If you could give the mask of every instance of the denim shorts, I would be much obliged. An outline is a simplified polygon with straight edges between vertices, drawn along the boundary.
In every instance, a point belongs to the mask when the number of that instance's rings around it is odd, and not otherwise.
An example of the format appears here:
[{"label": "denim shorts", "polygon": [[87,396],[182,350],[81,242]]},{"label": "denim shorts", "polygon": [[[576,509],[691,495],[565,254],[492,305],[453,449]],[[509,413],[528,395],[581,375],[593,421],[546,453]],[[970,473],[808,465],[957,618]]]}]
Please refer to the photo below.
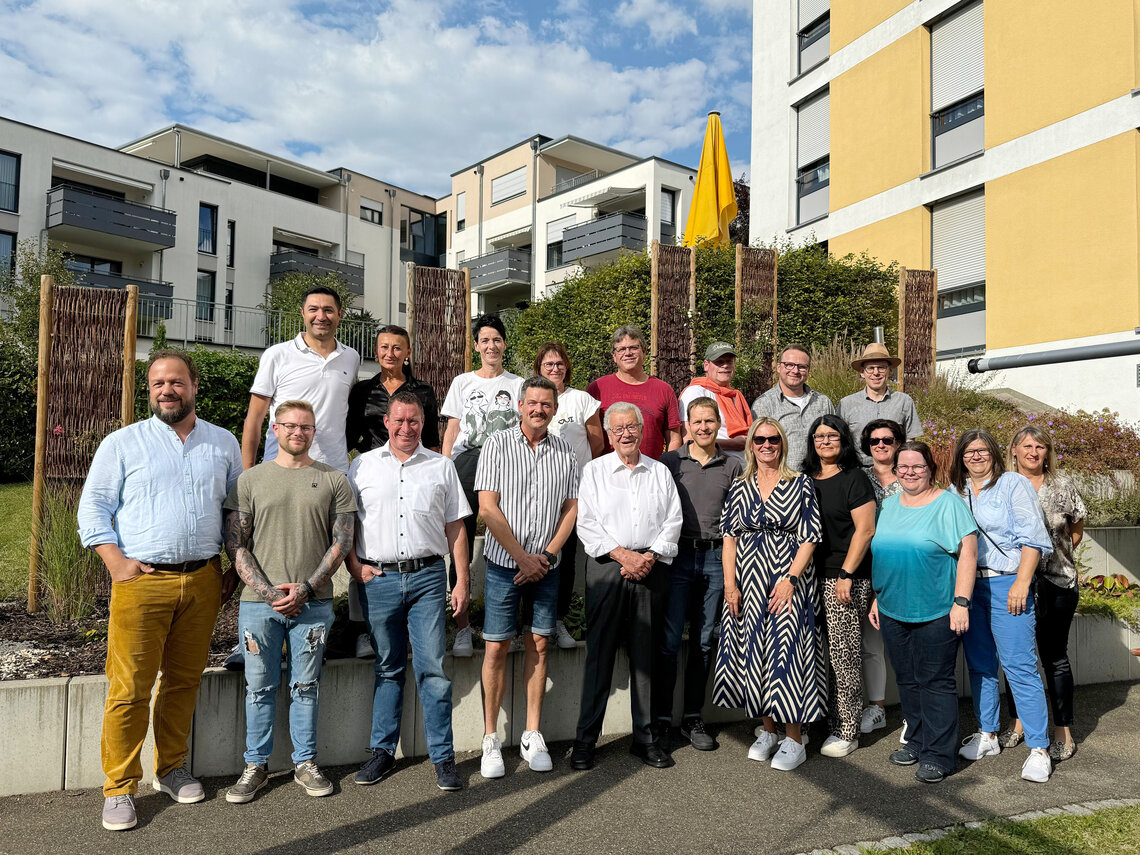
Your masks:
[{"label": "denim shorts", "polygon": [[557,568],[552,569],[540,581],[517,585],[512,581],[518,570],[504,567],[488,561],[486,566],[485,605],[483,636],[485,641],[506,641],[515,638],[519,604],[522,597],[533,598],[533,613],[531,631],[534,635],[551,636],[555,633],[559,573]]}]

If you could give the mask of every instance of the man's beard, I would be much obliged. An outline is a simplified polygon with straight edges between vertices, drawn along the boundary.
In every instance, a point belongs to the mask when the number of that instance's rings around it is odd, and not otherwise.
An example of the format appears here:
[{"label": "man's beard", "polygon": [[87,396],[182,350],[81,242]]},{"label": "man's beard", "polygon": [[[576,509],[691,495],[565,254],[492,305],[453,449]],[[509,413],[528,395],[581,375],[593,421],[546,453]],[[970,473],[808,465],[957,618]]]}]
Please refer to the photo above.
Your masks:
[{"label": "man's beard", "polygon": [[165,411],[161,409],[158,402],[152,401],[150,405],[151,412],[166,424],[173,425],[180,422],[193,412],[195,403],[194,398],[187,401],[183,399],[180,406],[176,409],[171,411]]}]

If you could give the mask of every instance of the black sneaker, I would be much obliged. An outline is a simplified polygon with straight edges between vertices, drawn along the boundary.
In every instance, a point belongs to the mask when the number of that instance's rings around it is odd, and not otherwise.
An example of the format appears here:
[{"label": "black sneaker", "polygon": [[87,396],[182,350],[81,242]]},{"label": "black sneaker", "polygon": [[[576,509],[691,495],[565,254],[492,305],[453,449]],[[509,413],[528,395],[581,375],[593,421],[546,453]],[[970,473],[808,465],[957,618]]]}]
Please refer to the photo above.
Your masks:
[{"label": "black sneaker", "polygon": [[660,749],[670,755],[673,749],[671,727],[671,722],[667,720],[659,720],[651,726],[651,732],[655,741]]},{"label": "black sneaker", "polygon": [[447,791],[458,791],[462,789],[462,784],[458,775],[454,759],[451,759],[434,764],[437,780],[437,785],[440,790]]},{"label": "black sneaker", "polygon": [[594,758],[595,748],[593,744],[582,742],[575,740],[573,746],[570,758],[570,765],[572,769],[583,771],[592,769],[594,766]]},{"label": "black sneaker", "polygon": [[395,768],[395,760],[393,755],[384,749],[380,748],[372,748],[372,757],[364,763],[355,775],[354,782],[361,785],[371,785],[379,782],[391,775]]},{"label": "black sneaker", "polygon": [[690,741],[694,749],[701,751],[712,751],[717,749],[719,745],[715,738],[707,732],[702,718],[696,716],[695,718],[683,719],[680,730],[682,736]]},{"label": "black sneaker", "polygon": [[926,763],[922,763],[916,771],[915,777],[919,782],[928,783],[939,783],[944,779],[945,775],[943,771],[933,764]]},{"label": "black sneaker", "polygon": [[889,759],[892,764],[899,766],[908,766],[913,765],[918,762],[918,756],[914,751],[907,747],[903,747],[891,753]]},{"label": "black sneaker", "polygon": [[223,668],[230,671],[243,672],[245,668],[244,655],[244,650],[240,642],[234,646],[234,647],[223,662]]}]

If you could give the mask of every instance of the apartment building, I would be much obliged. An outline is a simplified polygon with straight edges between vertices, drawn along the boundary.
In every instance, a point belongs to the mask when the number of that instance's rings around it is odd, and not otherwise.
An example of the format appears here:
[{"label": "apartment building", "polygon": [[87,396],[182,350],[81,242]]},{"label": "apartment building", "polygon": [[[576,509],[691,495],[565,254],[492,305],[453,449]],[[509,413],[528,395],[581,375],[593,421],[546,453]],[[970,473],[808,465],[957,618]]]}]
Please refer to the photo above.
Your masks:
[{"label": "apartment building", "polygon": [[521,305],[548,293],[579,268],[614,260],[622,251],[643,251],[654,239],[673,244],[683,233],[697,170],[656,157],[642,158],[573,136],[554,138],[536,135],[452,173],[452,193],[439,201],[439,212],[448,219],[447,267],[472,269],[473,311],[496,311]]},{"label": "apartment building", "polygon": [[[259,309],[272,279],[293,271],[339,274],[360,298],[357,304],[382,322],[404,320],[404,261],[438,265],[443,251],[433,249],[444,230],[435,223],[436,200],[348,170],[322,171],[181,125],[171,125],[115,150],[0,117],[0,265],[9,265],[17,242],[29,238],[56,243],[69,253],[68,263],[88,286],[117,287],[136,283],[140,289],[140,335],[152,335],[161,319],[171,340],[260,349],[289,331],[273,329],[274,320]],[[367,353],[372,335],[361,324],[346,318],[342,337]],[[433,229],[430,248],[421,238],[425,226]]]},{"label": "apartment building", "polygon": [[[960,366],[967,356],[1006,355],[1134,339],[1140,317],[1140,8],[1134,0],[1104,0],[1081,4],[1054,0],[787,0],[754,0],[751,240],[789,235],[798,242],[823,241],[834,255],[865,252],[882,260],[938,271],[938,354],[943,367]],[[1004,371],[995,381],[1055,406],[1116,409],[1129,419],[1140,419],[1140,358],[1119,358]]]}]

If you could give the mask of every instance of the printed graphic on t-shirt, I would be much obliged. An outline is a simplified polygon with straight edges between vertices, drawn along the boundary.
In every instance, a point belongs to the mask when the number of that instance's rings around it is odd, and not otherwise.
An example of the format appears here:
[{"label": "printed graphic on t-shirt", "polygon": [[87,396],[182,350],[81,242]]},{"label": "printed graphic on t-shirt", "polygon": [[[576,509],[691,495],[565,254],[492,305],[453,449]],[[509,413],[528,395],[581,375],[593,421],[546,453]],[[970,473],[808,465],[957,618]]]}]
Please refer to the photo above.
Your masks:
[{"label": "printed graphic on t-shirt", "polygon": [[481,447],[489,436],[498,431],[512,427],[518,423],[518,416],[512,404],[512,395],[510,389],[504,388],[496,392],[491,399],[483,389],[477,388],[470,393],[465,403],[466,412],[461,430],[461,440],[466,447]]}]

